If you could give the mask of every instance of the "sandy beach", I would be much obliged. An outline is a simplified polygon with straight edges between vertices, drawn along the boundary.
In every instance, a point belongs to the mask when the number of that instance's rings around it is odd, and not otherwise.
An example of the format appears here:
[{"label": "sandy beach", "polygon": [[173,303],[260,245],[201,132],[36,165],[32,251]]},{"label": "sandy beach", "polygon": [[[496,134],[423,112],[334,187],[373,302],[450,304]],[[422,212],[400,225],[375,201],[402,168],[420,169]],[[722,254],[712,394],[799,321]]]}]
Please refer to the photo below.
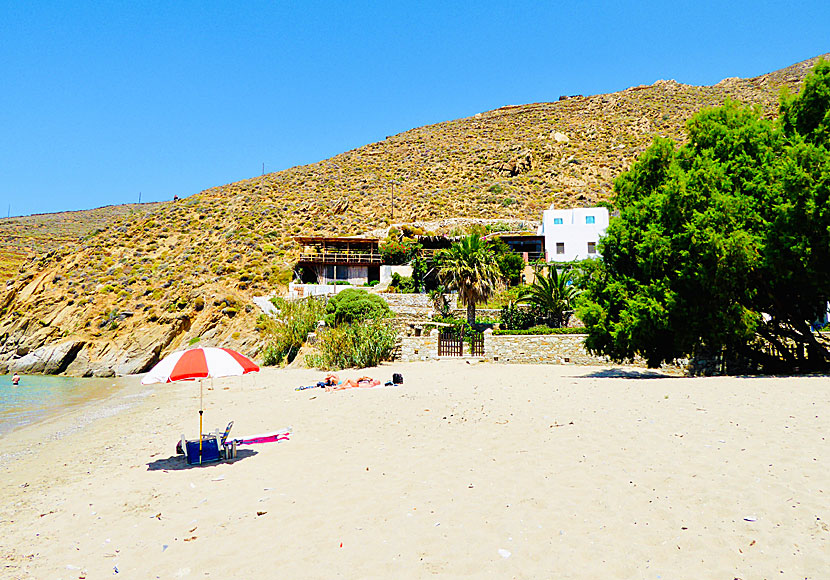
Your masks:
[{"label": "sandy beach", "polygon": [[243,436],[292,427],[289,441],[242,447],[235,461],[189,468],[174,449],[180,435],[198,433],[198,382],[142,387],[136,377],[120,379],[126,386],[115,398],[0,438],[2,579],[131,578],[469,578],[818,579],[830,577],[830,379],[825,377],[741,378],[682,378],[631,368],[513,365],[443,361],[435,363],[390,364],[372,370],[340,372],[343,379],[368,374],[387,381],[395,371],[404,374],[403,386],[325,392],[320,389],[294,390],[322,378],[318,371],[265,369],[257,375],[218,381],[205,394],[205,430],[235,421],[232,435]]}]

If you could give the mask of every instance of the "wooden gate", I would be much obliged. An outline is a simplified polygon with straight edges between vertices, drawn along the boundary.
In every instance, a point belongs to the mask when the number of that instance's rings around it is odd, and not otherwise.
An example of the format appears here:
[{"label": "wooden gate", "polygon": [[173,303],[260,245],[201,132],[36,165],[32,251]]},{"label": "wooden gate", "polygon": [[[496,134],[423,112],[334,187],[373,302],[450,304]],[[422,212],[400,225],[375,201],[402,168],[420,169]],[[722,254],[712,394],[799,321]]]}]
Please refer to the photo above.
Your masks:
[{"label": "wooden gate", "polygon": [[463,339],[452,333],[445,332],[439,335],[438,348],[438,356],[462,356],[463,343]]},{"label": "wooden gate", "polygon": [[475,356],[484,356],[484,336],[482,333],[475,332],[468,334],[468,338],[470,346],[470,355]]}]

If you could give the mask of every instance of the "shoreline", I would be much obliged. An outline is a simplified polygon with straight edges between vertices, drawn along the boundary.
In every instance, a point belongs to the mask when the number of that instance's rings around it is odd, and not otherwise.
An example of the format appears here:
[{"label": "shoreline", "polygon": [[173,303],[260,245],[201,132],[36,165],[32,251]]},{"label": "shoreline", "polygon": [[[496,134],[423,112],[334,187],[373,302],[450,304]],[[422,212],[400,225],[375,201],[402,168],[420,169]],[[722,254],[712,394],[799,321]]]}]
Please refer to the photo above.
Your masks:
[{"label": "shoreline", "polygon": [[[537,577],[798,577],[818,580],[830,567],[826,472],[830,454],[825,438],[830,428],[830,379],[823,377],[682,377],[644,372],[638,368],[441,362],[385,364],[379,368],[341,371],[341,380],[367,374],[385,382],[394,371],[404,374],[403,386],[333,391],[294,389],[317,382],[321,371],[265,368],[262,373],[218,381],[204,392],[206,433],[234,419],[233,437],[293,427],[289,441],[244,447],[235,461],[188,468],[173,449],[182,432],[193,438],[198,430],[199,387],[188,383],[157,385],[128,409],[92,415],[89,422],[55,440],[47,435],[81,423],[75,415],[11,435],[6,448],[30,449],[31,454],[0,465],[3,505],[5,575],[14,579],[104,577],[119,571],[135,577],[261,577],[270,575],[308,578]],[[140,392],[136,381],[120,392],[129,396]]]},{"label": "shoreline", "polygon": [[[110,382],[109,386],[102,385],[102,393],[80,401],[75,401],[71,405],[52,408],[46,411],[44,415],[28,423],[9,426],[8,430],[0,432],[0,439],[4,444],[4,450],[0,452],[0,468],[4,467],[7,462],[18,456],[31,453],[28,442],[58,441],[79,432],[99,419],[116,416],[138,405],[140,399],[149,395],[153,391],[151,387],[140,386],[140,378],[118,377],[114,378],[92,380]],[[26,451],[8,451],[9,448],[16,448],[22,446],[27,447]]]}]

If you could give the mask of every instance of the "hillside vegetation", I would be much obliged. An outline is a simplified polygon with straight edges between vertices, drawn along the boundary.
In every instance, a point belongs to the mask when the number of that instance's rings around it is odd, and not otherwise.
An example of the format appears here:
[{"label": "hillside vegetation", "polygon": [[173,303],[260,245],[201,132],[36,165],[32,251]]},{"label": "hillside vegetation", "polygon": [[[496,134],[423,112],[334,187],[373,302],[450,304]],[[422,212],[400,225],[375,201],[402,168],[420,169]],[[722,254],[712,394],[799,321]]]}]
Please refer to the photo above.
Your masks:
[{"label": "hillside vegetation", "polygon": [[160,204],[157,203],[113,205],[89,210],[83,210],[5,218],[0,218],[0,283],[4,284],[8,280],[17,277],[19,269],[30,256],[46,253],[67,244],[77,241],[80,237],[97,228],[103,229],[109,226],[116,217],[150,211]]},{"label": "hillside vegetation", "polygon": [[[703,107],[719,105],[729,98],[759,105],[768,117],[775,115],[780,90],[796,91],[816,58],[753,79],[728,79],[708,88],[663,81],[611,94],[573,97],[553,102],[506,107],[458,120],[417,128],[313,164],[209,189],[186,199],[112,216],[108,227],[93,229],[21,266],[23,271],[10,279],[0,305],[0,360],[14,368],[22,361],[47,361],[34,371],[101,375],[142,371],[170,350],[195,343],[225,344],[253,354],[259,345],[251,296],[266,294],[289,279],[291,262],[298,250],[293,235],[357,235],[396,223],[463,217],[537,220],[548,206],[573,207],[610,199],[613,181],[658,135],[684,142],[684,121]],[[394,189],[395,220],[391,217],[390,197]]]}]

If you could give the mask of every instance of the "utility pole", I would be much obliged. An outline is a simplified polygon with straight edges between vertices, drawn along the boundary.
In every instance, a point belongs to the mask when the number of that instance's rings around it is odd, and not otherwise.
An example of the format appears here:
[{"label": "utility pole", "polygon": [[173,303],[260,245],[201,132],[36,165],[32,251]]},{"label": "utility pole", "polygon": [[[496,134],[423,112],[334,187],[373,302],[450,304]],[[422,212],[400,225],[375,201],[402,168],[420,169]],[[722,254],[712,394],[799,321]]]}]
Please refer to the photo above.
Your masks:
[{"label": "utility pole", "polygon": [[394,221],[394,186],[395,182],[394,180],[390,180],[391,192],[391,220]]},{"label": "utility pole", "polygon": [[139,192],[138,201],[139,205],[141,202],[141,192]]},{"label": "utility pole", "polygon": [[265,166],[264,161],[262,164],[262,174],[264,177]]}]

